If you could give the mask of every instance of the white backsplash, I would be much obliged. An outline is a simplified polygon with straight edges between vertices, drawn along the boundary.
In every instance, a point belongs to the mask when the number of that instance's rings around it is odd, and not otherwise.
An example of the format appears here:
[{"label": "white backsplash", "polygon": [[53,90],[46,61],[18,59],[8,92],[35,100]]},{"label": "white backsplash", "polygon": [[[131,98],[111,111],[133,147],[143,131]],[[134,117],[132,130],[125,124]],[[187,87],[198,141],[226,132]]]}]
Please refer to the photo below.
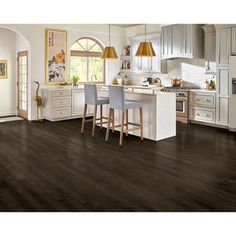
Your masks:
[{"label": "white backsplash", "polygon": [[175,79],[176,78],[184,80],[183,85],[186,86],[194,86],[202,88],[206,87],[205,86],[205,81],[206,79],[211,80],[211,79],[215,80],[215,75],[209,74],[205,74],[205,60],[203,59],[174,59],[172,60],[168,60],[167,63],[168,73],[166,74],[150,73],[141,73],[143,74],[137,73],[132,73],[128,74],[130,81],[133,85],[140,85],[143,77],[150,77],[154,78],[158,77],[162,79],[162,84],[165,86],[171,86],[171,79]]}]

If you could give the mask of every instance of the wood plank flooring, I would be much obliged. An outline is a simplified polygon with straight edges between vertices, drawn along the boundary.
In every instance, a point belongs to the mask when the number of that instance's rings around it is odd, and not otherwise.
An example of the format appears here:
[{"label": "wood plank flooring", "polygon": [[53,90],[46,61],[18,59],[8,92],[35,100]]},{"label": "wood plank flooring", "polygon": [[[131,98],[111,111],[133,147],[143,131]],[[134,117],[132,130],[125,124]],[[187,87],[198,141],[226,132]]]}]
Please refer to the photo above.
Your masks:
[{"label": "wood plank flooring", "polygon": [[163,141],[155,142],[148,140],[141,142],[139,138],[131,136],[124,138],[124,143],[122,147],[118,146],[119,133],[111,134],[109,142],[105,142],[105,129],[101,130],[97,126],[94,140],[91,136],[92,124],[86,123],[84,135],[80,135],[81,119],[53,123],[48,121],[38,122],[19,121],[0,124],[0,211],[55,212],[62,211],[77,212],[135,212],[151,212],[155,211],[168,212],[236,211],[236,134],[225,130],[197,125],[186,125],[177,123],[177,136]]}]

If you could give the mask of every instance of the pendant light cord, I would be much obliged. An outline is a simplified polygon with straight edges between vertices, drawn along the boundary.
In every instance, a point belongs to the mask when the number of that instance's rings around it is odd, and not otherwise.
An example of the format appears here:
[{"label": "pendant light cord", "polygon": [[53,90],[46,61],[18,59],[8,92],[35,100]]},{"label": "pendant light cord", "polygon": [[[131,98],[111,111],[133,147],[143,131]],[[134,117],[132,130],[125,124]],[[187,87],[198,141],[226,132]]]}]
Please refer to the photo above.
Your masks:
[{"label": "pendant light cord", "polygon": [[145,25],[145,43],[146,41],[146,23]]},{"label": "pendant light cord", "polygon": [[109,25],[109,47],[110,45],[110,23]]}]

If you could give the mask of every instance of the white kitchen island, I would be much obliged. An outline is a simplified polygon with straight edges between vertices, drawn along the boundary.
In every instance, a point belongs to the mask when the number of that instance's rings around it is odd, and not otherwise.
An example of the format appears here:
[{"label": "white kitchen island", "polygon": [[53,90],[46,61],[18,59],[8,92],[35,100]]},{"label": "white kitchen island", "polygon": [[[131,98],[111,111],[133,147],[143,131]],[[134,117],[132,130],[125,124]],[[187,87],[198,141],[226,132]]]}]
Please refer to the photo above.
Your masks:
[{"label": "white kitchen island", "polygon": [[[176,135],[176,98],[174,93],[161,92],[159,88],[147,88],[140,86],[125,86],[126,94],[126,99],[143,101],[143,123],[144,127],[143,132],[145,138],[157,141],[167,138],[172,137]],[[84,92],[83,87],[74,88],[68,87],[62,87],[46,88],[42,89],[43,99],[43,118],[52,121],[57,121],[82,117],[84,104]],[[136,123],[140,123],[139,110],[129,110],[129,122]],[[108,96],[108,88],[105,86],[100,86],[98,89],[99,96]],[[121,116],[121,112],[115,110],[115,125],[120,124]],[[103,109],[103,115],[108,117],[109,106],[104,104]],[[128,133],[140,137],[140,131],[132,131]],[[93,110],[89,107],[88,111],[91,114]],[[97,118],[100,115],[98,110]],[[107,124],[103,125],[106,129]]]},{"label": "white kitchen island", "polygon": [[[143,134],[144,138],[150,139],[156,141],[176,136],[176,98],[175,93],[162,92],[158,89],[151,89],[140,87],[130,87],[132,86],[126,88],[126,94],[125,92],[126,99],[133,100],[137,100],[143,102]],[[139,108],[134,110],[129,110],[129,122],[135,123],[139,123],[140,119]],[[115,125],[120,124],[121,122],[121,112],[115,110]],[[98,95],[104,96],[108,96],[108,91],[104,90],[100,90]],[[104,106],[103,111],[104,115],[108,116],[109,106]],[[140,130],[128,132],[131,134],[136,136],[140,136]],[[120,128],[115,129],[119,130]]]}]

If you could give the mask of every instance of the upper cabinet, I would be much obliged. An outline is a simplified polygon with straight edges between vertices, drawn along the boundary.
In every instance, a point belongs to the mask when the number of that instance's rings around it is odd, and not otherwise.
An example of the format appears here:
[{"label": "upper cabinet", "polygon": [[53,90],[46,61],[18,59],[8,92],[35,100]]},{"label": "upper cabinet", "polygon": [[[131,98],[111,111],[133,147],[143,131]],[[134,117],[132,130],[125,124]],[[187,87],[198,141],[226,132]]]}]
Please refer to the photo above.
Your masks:
[{"label": "upper cabinet", "polygon": [[175,24],[177,25],[171,25],[163,26],[162,29],[162,59],[181,58],[203,58],[203,31],[200,26],[201,25],[179,24]]},{"label": "upper cabinet", "polygon": [[149,72],[166,73],[167,71],[167,67],[166,62],[161,60],[161,48],[160,35],[161,34],[157,33],[155,34],[151,34],[147,35],[147,40],[151,42],[156,55],[155,57],[139,57],[135,56],[137,50],[139,46],[140,42],[144,41],[144,36],[133,37],[130,41],[131,41],[131,70],[134,72]]},{"label": "upper cabinet", "polygon": [[228,66],[229,62],[229,57],[231,54],[231,28],[228,28],[224,29],[217,29],[216,34],[216,62],[218,66]]},{"label": "upper cabinet", "polygon": [[236,53],[236,27],[233,27],[232,30],[232,41],[231,45],[232,49],[232,54],[235,55]]},{"label": "upper cabinet", "polygon": [[216,73],[216,33],[215,26],[213,25],[206,25],[202,27],[205,33],[204,36],[204,53],[206,68],[206,73]]}]

